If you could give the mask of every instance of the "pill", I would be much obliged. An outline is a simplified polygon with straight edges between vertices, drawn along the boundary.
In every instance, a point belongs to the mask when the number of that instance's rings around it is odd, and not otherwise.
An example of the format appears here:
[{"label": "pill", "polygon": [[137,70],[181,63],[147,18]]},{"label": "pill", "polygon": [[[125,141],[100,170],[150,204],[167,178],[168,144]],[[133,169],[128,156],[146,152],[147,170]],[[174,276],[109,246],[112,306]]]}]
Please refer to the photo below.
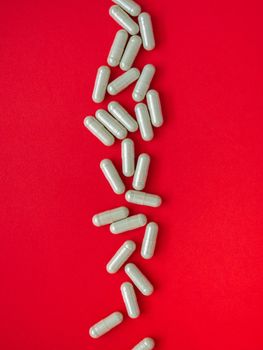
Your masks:
[{"label": "pill", "polygon": [[154,135],[152,126],[149,113],[147,107],[144,103],[140,103],[135,106],[135,112],[140,131],[141,135],[143,140],[147,141],[151,141],[152,140]]},{"label": "pill", "polygon": [[131,0],[114,0],[112,1],[118,5],[129,14],[132,16],[137,16],[139,15],[141,11],[141,7],[135,1]]},{"label": "pill", "polygon": [[123,321],[123,317],[122,313],[118,312],[114,312],[108,316],[97,323],[90,328],[89,333],[92,338],[98,338],[108,332],[112,329],[118,325]]},{"label": "pill", "polygon": [[114,80],[108,85],[107,90],[110,95],[115,95],[121,92],[136,80],[137,80],[140,74],[139,70],[136,68],[131,68],[131,69],[127,71],[118,77]]},{"label": "pill", "polygon": [[117,194],[122,194],[125,190],[125,186],[122,180],[119,175],[117,170],[111,160],[107,159],[105,159],[100,162],[100,167],[105,177],[109,183],[113,191]]},{"label": "pill", "polygon": [[155,47],[155,41],[152,24],[151,17],[149,14],[149,13],[144,12],[139,15],[138,20],[140,31],[143,43],[143,45],[144,49],[149,51],[154,49]]},{"label": "pill", "polygon": [[158,226],[155,222],[151,222],[147,224],[143,240],[141,251],[141,256],[145,259],[149,259],[153,257],[155,249],[158,232]]},{"label": "pill", "polygon": [[131,35],[134,35],[138,33],[139,31],[139,27],[137,23],[124,11],[118,5],[114,5],[110,7],[109,13],[112,18],[122,27]]},{"label": "pill", "polygon": [[135,119],[127,112],[125,108],[118,103],[118,102],[113,101],[108,104],[108,110],[124,127],[130,132],[134,132],[138,130],[138,125]]},{"label": "pill", "polygon": [[110,146],[114,144],[115,140],[112,134],[106,130],[106,128],[97,120],[92,116],[89,116],[84,119],[84,126],[106,146]]},{"label": "pill", "polygon": [[98,121],[99,120],[116,138],[120,139],[124,139],[127,135],[127,130],[114,118],[105,110],[101,109],[100,109],[98,110],[97,110],[95,115]]},{"label": "pill", "polygon": [[153,286],[143,273],[140,271],[136,265],[132,263],[127,263],[129,264],[125,265],[125,271],[126,273],[135,285],[140,291],[143,295],[148,296],[152,294],[154,290]]},{"label": "pill", "polygon": [[150,162],[150,157],[148,154],[144,153],[138,157],[138,158],[134,176],[133,178],[132,187],[136,190],[142,190],[146,187],[145,186],[147,180]]},{"label": "pill", "polygon": [[133,99],[138,102],[142,101],[144,99],[149,88],[154,75],[156,70],[154,66],[152,64],[149,64],[145,65],[138,80],[137,81],[132,95]]},{"label": "pill", "polygon": [[103,101],[104,100],[110,76],[110,68],[106,66],[102,66],[98,68],[93,91],[92,98],[95,103],[99,103]]},{"label": "pill", "polygon": [[137,35],[133,35],[135,36],[131,36],[126,47],[120,62],[120,68],[125,71],[126,71],[131,68],[140,49],[142,42],[141,38]]},{"label": "pill", "polygon": [[129,213],[129,212],[128,208],[127,208],[123,206],[116,208],[99,213],[93,216],[92,221],[94,225],[98,227],[113,223],[113,222],[118,221],[127,217],[128,217]]},{"label": "pill", "polygon": [[121,286],[121,292],[126,309],[129,317],[134,319],[135,318],[139,317],[140,313],[140,311],[137,299],[133,285],[129,282],[123,282]]},{"label": "pill", "polygon": [[120,61],[124,51],[128,38],[128,34],[125,30],[121,29],[122,30],[117,31],[113,42],[107,59],[107,64],[108,62],[109,66],[115,67],[119,65]]},{"label": "pill", "polygon": [[161,197],[157,195],[153,194],[151,194],[139,191],[131,190],[130,190],[126,192],[125,197],[125,198],[128,202],[140,205],[148,206],[153,207],[158,207],[161,205],[162,201]]},{"label": "pill", "polygon": [[121,149],[122,167],[122,171],[124,176],[129,177],[133,176],[134,172],[135,155],[134,148],[134,143],[131,139],[127,138],[128,139],[123,140],[121,144]]},{"label": "pill", "polygon": [[149,90],[146,95],[147,103],[150,115],[152,125],[156,127],[160,127],[163,123],[163,115],[160,100],[159,94],[157,91],[152,89],[153,90]]},{"label": "pill", "polygon": [[146,338],[145,338],[141,341],[134,347],[133,346],[132,350],[150,350],[154,349],[155,345],[155,343],[153,339],[148,337]]},{"label": "pill", "polygon": [[115,222],[110,225],[110,229],[111,233],[115,234],[119,234],[124,232],[139,228],[146,225],[147,221],[147,219],[145,215],[143,214],[138,214],[126,218],[119,221]]},{"label": "pill", "polygon": [[116,273],[121,267],[129,258],[135,250],[136,249],[136,245],[133,241],[129,240],[125,242],[124,242],[122,246],[119,248],[115,254],[108,263],[106,267],[107,272],[111,274]]}]

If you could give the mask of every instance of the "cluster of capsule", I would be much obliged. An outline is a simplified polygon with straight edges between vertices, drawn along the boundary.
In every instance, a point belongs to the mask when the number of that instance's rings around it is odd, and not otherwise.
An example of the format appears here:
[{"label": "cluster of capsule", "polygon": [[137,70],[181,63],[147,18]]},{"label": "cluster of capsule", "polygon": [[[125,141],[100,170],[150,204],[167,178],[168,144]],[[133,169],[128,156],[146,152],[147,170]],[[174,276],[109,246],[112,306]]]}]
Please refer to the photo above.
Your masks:
[{"label": "cluster of capsule", "polygon": [[[101,66],[98,70],[92,96],[94,102],[99,103],[103,101],[107,92],[111,95],[116,95],[137,80],[132,95],[133,100],[138,102],[135,107],[136,120],[119,102],[111,101],[108,105],[108,111],[102,109],[96,110],[95,117],[89,116],[84,119],[84,126],[105,145],[110,147],[115,142],[115,138],[121,140],[122,173],[126,177],[133,177],[132,185],[133,189],[126,191],[123,181],[113,162],[109,159],[103,159],[100,163],[101,170],[115,194],[124,194],[127,202],[143,206],[158,207],[163,203],[161,197],[155,194],[143,192],[146,185],[151,158],[147,153],[140,154],[135,165],[135,149],[133,139],[127,138],[128,132],[135,132],[139,129],[143,140],[150,141],[154,136],[153,127],[160,127],[163,123],[163,117],[159,95],[156,90],[149,90],[151,82],[155,73],[155,67],[151,64],[145,65],[141,73],[133,64],[141,46],[148,51],[154,49],[155,41],[150,14],[141,11],[141,7],[132,0],[113,0],[114,4],[109,11],[110,15],[123,29],[117,31],[107,59],[108,66],[119,67],[125,72],[117,78],[109,83],[111,69],[107,66]],[[151,295],[154,290],[152,283],[134,263],[126,263],[136,249],[136,242],[127,239],[121,246],[110,260],[106,266],[107,273],[113,274],[117,272],[124,266],[124,270],[133,284],[125,281],[121,286],[121,292],[128,316],[136,319],[141,314],[134,286],[145,296]],[[111,234],[118,234],[146,226],[141,249],[141,256],[145,259],[150,259],[154,254],[158,232],[158,224],[154,222],[147,223],[147,217],[143,214],[130,215],[127,207],[122,206],[99,213],[93,216],[92,221],[95,226],[109,225]],[[106,333],[123,321],[123,315],[119,312],[114,312],[91,327],[89,333],[91,337],[98,338]],[[153,338],[145,337],[132,350],[151,350],[156,346]],[[134,19],[138,16],[138,24]],[[146,98],[146,104],[141,102]]]}]

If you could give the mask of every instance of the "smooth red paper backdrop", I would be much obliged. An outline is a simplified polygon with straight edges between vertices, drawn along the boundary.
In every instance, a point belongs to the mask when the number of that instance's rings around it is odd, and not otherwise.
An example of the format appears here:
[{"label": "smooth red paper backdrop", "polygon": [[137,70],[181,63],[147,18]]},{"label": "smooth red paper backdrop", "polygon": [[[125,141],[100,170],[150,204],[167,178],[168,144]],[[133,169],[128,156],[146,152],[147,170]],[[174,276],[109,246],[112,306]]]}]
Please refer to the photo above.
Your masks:
[{"label": "smooth red paper backdrop", "polygon": [[[105,264],[125,239],[133,239],[140,245],[144,229],[116,236],[110,234],[108,228],[95,228],[91,223],[92,214],[125,203],[124,196],[113,195],[99,168],[99,161],[107,157],[113,159],[120,170],[120,142],[107,149],[83,128],[83,116],[94,114],[98,107],[105,107],[110,100],[97,107],[90,99],[97,67],[104,64],[113,38],[118,27],[107,14],[112,1],[65,0],[43,1],[18,0],[1,2],[0,25],[1,134],[0,171],[1,192],[0,297],[0,348],[4,350],[73,350],[94,349],[98,350],[131,349],[142,337],[151,336],[156,339],[156,349],[205,350],[262,350],[263,278],[262,274],[263,238],[262,202],[263,90],[262,1],[169,1],[145,0],[140,2],[144,10],[151,12],[157,41],[156,51],[141,52],[135,65],[141,69],[145,63],[155,63],[157,70],[152,86],[160,91],[165,119],[164,127],[155,130],[155,138],[151,143],[142,142],[138,133],[130,136],[136,141],[136,153],[147,152],[153,156],[147,191],[160,194],[165,202],[160,209],[151,209],[129,206],[132,213],[143,212],[161,225],[156,256],[150,261],[142,261],[138,251],[132,259],[151,279],[157,291],[149,298],[138,295],[142,316],[136,320],[125,318],[125,323],[97,341],[89,338],[88,329],[93,323],[115,310],[125,311],[119,290],[120,284],[127,279],[123,271],[113,276],[106,274]],[[134,105],[130,89],[115,98],[132,112]],[[115,69],[112,78],[121,73]]]}]

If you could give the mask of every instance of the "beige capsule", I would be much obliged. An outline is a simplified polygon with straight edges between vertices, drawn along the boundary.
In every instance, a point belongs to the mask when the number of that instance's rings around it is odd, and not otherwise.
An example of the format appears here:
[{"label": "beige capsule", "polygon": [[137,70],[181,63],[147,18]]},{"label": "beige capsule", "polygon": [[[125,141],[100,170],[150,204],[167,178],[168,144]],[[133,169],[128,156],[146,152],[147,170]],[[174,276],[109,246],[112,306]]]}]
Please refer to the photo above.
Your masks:
[{"label": "beige capsule", "polygon": [[130,190],[126,192],[125,197],[125,198],[128,202],[140,205],[148,206],[153,207],[158,207],[162,204],[162,200],[160,196],[139,191],[131,190]]},{"label": "beige capsule", "polygon": [[149,337],[145,338],[141,341],[134,347],[133,346],[132,350],[150,350],[154,349],[155,345],[155,343],[153,339]]},{"label": "beige capsule", "polygon": [[123,140],[127,135],[127,129],[125,128],[114,118],[105,110],[104,109],[100,109],[98,110],[97,110],[95,115],[98,121],[99,120],[107,129],[107,130],[111,132],[115,137],[121,140]]},{"label": "beige capsule", "polygon": [[144,67],[139,78],[136,83],[132,96],[133,98],[136,102],[140,102],[144,99],[149,88],[154,75],[156,70],[153,64],[148,64],[144,66]]},{"label": "beige capsule", "polygon": [[123,175],[127,177],[129,177],[133,176],[134,172],[135,155],[134,148],[134,141],[128,138],[122,141],[121,146],[122,169]]},{"label": "beige capsule", "polygon": [[123,244],[117,251],[108,263],[106,267],[107,272],[111,274],[116,273],[129,258],[132,255],[136,248],[136,243],[130,240],[126,240]]},{"label": "beige capsule", "polygon": [[140,31],[142,37],[143,45],[144,49],[149,51],[154,49],[155,47],[155,41],[152,23],[151,17],[148,12],[144,12],[139,15],[138,20]]},{"label": "beige capsule", "polygon": [[126,308],[127,312],[129,317],[134,319],[139,317],[140,313],[140,311],[136,295],[133,285],[129,282],[123,282],[121,286],[121,292]]},{"label": "beige capsule", "polygon": [[139,70],[136,68],[132,68],[130,69],[118,77],[114,80],[108,85],[107,90],[110,95],[116,95],[125,89],[135,81],[137,80],[140,74]]},{"label": "beige capsule", "polygon": [[125,265],[125,271],[126,273],[135,285],[140,291],[143,295],[148,296],[152,294],[154,290],[153,286],[149,280],[147,278],[139,269],[135,264],[131,263]]},{"label": "beige capsule", "polygon": [[100,167],[105,177],[109,183],[112,189],[116,194],[120,194],[124,193],[125,189],[125,186],[117,170],[111,160],[107,159],[103,159],[100,163]]},{"label": "beige capsule", "polygon": [[105,66],[102,66],[98,68],[93,91],[92,98],[95,103],[99,103],[103,101],[104,100],[111,72],[109,67]]},{"label": "beige capsule", "polygon": [[108,316],[97,323],[90,328],[89,333],[92,338],[98,338],[111,330],[118,325],[123,321],[123,317],[122,313],[118,312],[114,312]]},{"label": "beige capsule", "polygon": [[112,209],[96,214],[92,217],[92,223],[96,226],[98,227],[113,223],[113,222],[118,221],[127,217],[128,217],[129,213],[129,209],[126,207],[123,206],[119,207]]},{"label": "beige capsule", "polygon": [[137,35],[133,35],[135,36],[131,36],[126,47],[120,62],[120,68],[125,71],[126,71],[131,68],[139,52],[142,42],[141,38]]},{"label": "beige capsule", "polygon": [[151,121],[153,126],[155,127],[159,127],[162,126],[163,122],[163,116],[160,99],[159,94],[157,91],[152,89],[153,90],[149,90],[146,95],[147,103],[150,114]]},{"label": "beige capsule", "polygon": [[97,120],[92,116],[89,116],[84,119],[84,126],[96,137],[105,145],[108,146],[110,146],[114,144],[115,140],[112,134]]},{"label": "beige capsule", "polygon": [[137,23],[120,7],[118,5],[114,5],[110,7],[109,13],[112,18],[121,26],[131,35],[134,35],[138,33],[139,31],[139,27]]},{"label": "beige capsule", "polygon": [[108,62],[109,66],[115,67],[119,65],[120,61],[124,51],[128,38],[128,33],[124,29],[120,29],[122,30],[117,31],[113,42],[107,59],[107,64]]},{"label": "beige capsule", "polygon": [[130,216],[122,220],[115,222],[110,225],[110,229],[111,233],[115,234],[119,234],[125,232],[142,227],[146,225],[147,221],[147,219],[145,215],[143,214],[135,214],[137,215]]},{"label": "beige capsule", "polygon": [[153,139],[154,135],[154,134],[151,122],[150,117],[147,106],[143,103],[138,103],[135,107],[135,112],[140,131],[142,139],[145,141],[150,141]]},{"label": "beige capsule", "polygon": [[157,223],[153,222],[151,222],[147,224],[145,232],[141,249],[141,256],[145,259],[150,259],[153,257],[156,245],[156,243],[158,232],[158,228],[159,230]]},{"label": "beige capsule", "polygon": [[112,1],[118,5],[129,14],[132,16],[137,16],[140,14],[141,10],[141,6],[134,1],[132,0],[114,0]]},{"label": "beige capsule", "polygon": [[149,168],[151,159],[149,155],[145,153],[142,153],[138,158],[134,176],[133,179],[132,185],[135,190],[143,190],[145,187],[148,175]]},{"label": "beige capsule", "polygon": [[138,130],[138,125],[136,121],[127,111],[122,105],[115,101],[113,101],[108,104],[108,110],[124,127],[130,132],[134,132]]}]

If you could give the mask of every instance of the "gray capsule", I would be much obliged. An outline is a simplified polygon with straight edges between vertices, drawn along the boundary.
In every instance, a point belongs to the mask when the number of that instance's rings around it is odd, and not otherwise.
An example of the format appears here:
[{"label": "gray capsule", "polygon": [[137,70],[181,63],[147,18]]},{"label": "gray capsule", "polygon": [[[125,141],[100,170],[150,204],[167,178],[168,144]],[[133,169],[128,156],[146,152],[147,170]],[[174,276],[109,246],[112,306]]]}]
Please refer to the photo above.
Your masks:
[{"label": "gray capsule", "polygon": [[156,243],[158,232],[158,226],[155,222],[151,222],[147,224],[143,240],[141,251],[141,256],[145,259],[149,259],[153,257],[156,245]]},{"label": "gray capsule", "polygon": [[131,190],[130,190],[126,192],[125,197],[125,198],[128,202],[140,205],[148,206],[153,207],[158,207],[161,205],[162,201],[161,197],[157,195],[147,193],[139,191]]},{"label": "gray capsule", "polygon": [[118,5],[129,14],[132,16],[137,16],[139,15],[141,11],[141,7],[135,1],[131,0],[114,0],[112,1]]},{"label": "gray capsule", "polygon": [[140,313],[140,311],[136,295],[133,285],[129,282],[123,282],[121,286],[121,292],[126,308],[127,312],[129,317],[134,319],[135,318],[139,317]]},{"label": "gray capsule", "polygon": [[122,194],[125,190],[125,186],[117,171],[117,170],[111,160],[107,159],[105,159],[100,162],[100,167],[105,177],[109,183],[113,191],[117,194]]},{"label": "gray capsule", "polygon": [[137,82],[134,89],[132,96],[135,101],[138,102],[142,101],[144,99],[149,88],[154,75],[156,70],[154,66],[152,64],[149,64],[145,65]]},{"label": "gray capsule", "polygon": [[139,27],[137,23],[124,11],[118,5],[114,5],[110,7],[109,13],[112,18],[121,26],[131,35],[134,35],[138,33],[139,31]]},{"label": "gray capsule", "polygon": [[123,55],[120,62],[120,68],[125,71],[126,71],[131,68],[140,49],[142,42],[141,38],[137,35],[133,35],[135,36],[131,36],[126,47]]},{"label": "gray capsule", "polygon": [[118,312],[114,312],[94,325],[90,328],[89,333],[92,338],[98,338],[108,332],[112,329],[118,325],[123,321],[123,317],[122,313]]},{"label": "gray capsule", "polygon": [[99,213],[93,216],[92,221],[94,225],[98,227],[113,223],[113,222],[118,221],[127,217],[128,217],[129,213],[129,212],[128,208],[127,208],[123,206],[116,208]]},{"label": "gray capsule", "polygon": [[138,157],[135,173],[133,179],[132,185],[135,190],[140,190],[140,191],[144,189],[147,180],[150,162],[150,157],[148,154],[144,153]]},{"label": "gray capsule", "polygon": [[115,140],[112,134],[106,130],[106,128],[97,120],[92,116],[89,116],[84,119],[84,126],[106,146],[110,146],[114,144]]},{"label": "gray capsule", "polygon": [[114,118],[105,110],[101,109],[97,110],[95,115],[98,120],[117,138],[122,140],[123,139],[127,136],[127,130]]},{"label": "gray capsule", "polygon": [[113,101],[108,104],[108,109],[111,114],[130,132],[134,132],[138,130],[138,125],[136,121],[126,110],[126,109],[117,102],[115,101]]},{"label": "gray capsule", "polygon": [[111,233],[115,234],[119,234],[124,232],[139,228],[146,225],[147,221],[147,219],[145,215],[143,214],[138,214],[136,215],[135,215],[128,217],[125,219],[115,222],[110,225],[110,229]]},{"label": "gray capsule", "polygon": [[153,126],[158,127],[162,126],[163,122],[163,115],[160,100],[159,93],[155,90],[151,89],[153,90],[149,90],[146,95],[147,103],[150,114],[151,121]]},{"label": "gray capsule", "polygon": [[128,38],[128,34],[125,30],[121,29],[122,30],[117,31],[107,59],[109,66],[115,67],[119,65],[120,61],[124,51]]},{"label": "gray capsule", "polygon": [[135,112],[140,131],[142,138],[145,141],[150,141],[153,139],[154,135],[152,126],[151,122],[150,117],[147,106],[143,103],[140,103],[135,106]]},{"label": "gray capsule", "polygon": [[155,345],[155,343],[153,339],[148,337],[146,338],[145,338],[141,341],[134,347],[133,346],[132,350],[150,350],[154,349]]},{"label": "gray capsule", "polygon": [[133,241],[129,240],[123,243],[123,244],[118,250],[108,263],[106,267],[107,272],[111,274],[116,273],[121,267],[129,258],[132,255],[136,248],[136,244]]},{"label": "gray capsule", "polygon": [[139,25],[143,43],[144,49],[150,51],[148,50],[153,50],[155,47],[155,41],[152,24],[151,17],[149,14],[149,13],[144,12],[139,15],[138,20]]},{"label": "gray capsule", "polygon": [[130,263],[125,266],[125,271],[126,273],[135,285],[140,291],[143,295],[148,296],[152,294],[154,290],[153,286],[143,273],[141,272],[135,264],[131,263]]},{"label": "gray capsule", "polygon": [[134,148],[134,142],[130,139],[126,138],[128,139],[123,140],[121,144],[121,149],[122,167],[122,171],[124,176],[128,177],[133,176],[134,172],[135,155]]},{"label": "gray capsule", "polygon": [[108,85],[107,90],[110,95],[115,95],[121,92],[122,91],[135,81],[137,80],[140,74],[139,70],[136,68],[131,68],[131,69],[121,75],[114,80]]},{"label": "gray capsule", "polygon": [[110,76],[110,68],[106,66],[102,66],[98,69],[96,77],[93,91],[92,98],[95,103],[99,103],[103,101],[105,97],[106,91]]}]

